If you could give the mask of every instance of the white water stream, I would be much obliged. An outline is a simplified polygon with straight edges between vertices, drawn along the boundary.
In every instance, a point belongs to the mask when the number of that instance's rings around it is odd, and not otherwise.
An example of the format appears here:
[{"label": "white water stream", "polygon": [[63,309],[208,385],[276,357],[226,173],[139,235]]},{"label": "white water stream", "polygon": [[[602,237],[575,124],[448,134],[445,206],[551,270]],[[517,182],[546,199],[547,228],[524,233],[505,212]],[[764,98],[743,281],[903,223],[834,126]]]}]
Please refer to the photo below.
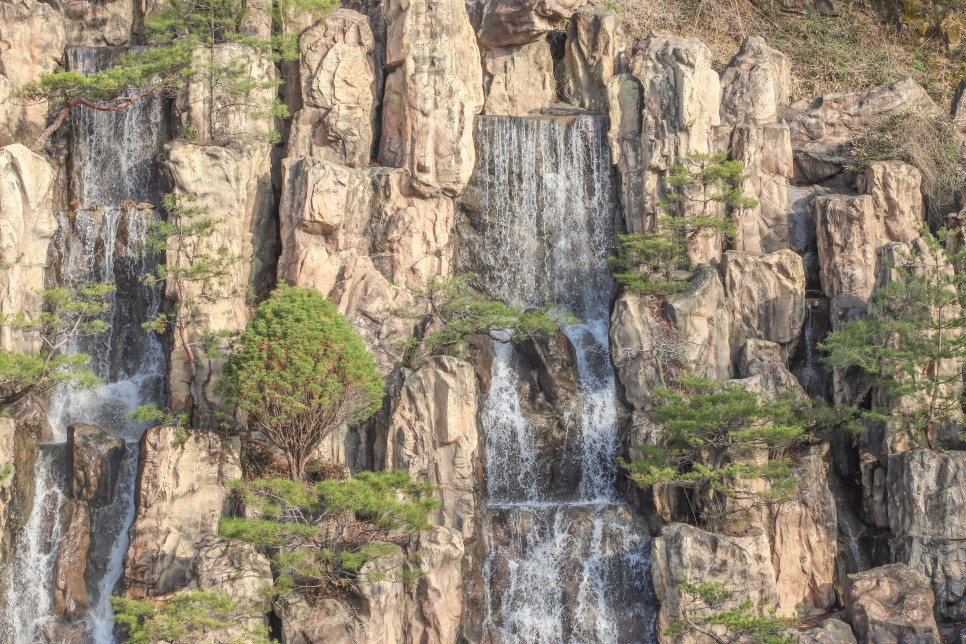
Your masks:
[{"label": "white water stream", "polygon": [[[162,141],[161,108],[155,100],[144,100],[133,107],[113,113],[77,108],[70,119],[71,159],[71,200],[75,200],[76,212],[59,215],[60,228],[55,243],[61,262],[57,282],[64,287],[92,281],[116,283],[117,289],[109,316],[110,330],[97,336],[79,339],[69,350],[91,354],[91,368],[104,383],[94,389],[77,390],[65,386],[53,394],[48,411],[54,442],[42,448],[35,473],[35,502],[29,520],[17,539],[8,576],[7,614],[3,616],[3,641],[18,644],[59,641],[65,632],[82,635],[84,641],[99,644],[112,642],[113,618],[108,599],[120,578],[133,511],[138,442],[144,427],[129,420],[126,415],[143,403],[163,401],[165,356],[157,335],[142,328],[142,323],[157,314],[161,294],[142,285],[140,277],[153,269],[155,259],[142,253],[146,230],[155,215],[153,209],[122,208],[122,202],[158,202],[154,158]],[[64,527],[58,517],[66,499],[63,451],[69,425],[76,422],[89,423],[125,440],[127,448],[110,504],[92,510],[92,545],[88,558],[87,578],[91,609],[68,622],[53,615],[52,595],[57,551]],[[69,68],[88,73],[109,65],[118,52],[108,49],[73,49],[69,51]]]},{"label": "white water stream", "polygon": [[482,415],[486,446],[487,510],[485,535],[489,554],[485,563],[486,601],[485,630],[495,641],[529,643],[590,642],[610,643],[652,641],[654,608],[649,582],[649,536],[615,492],[619,405],[608,349],[609,302],[612,286],[607,259],[612,250],[616,217],[604,118],[583,116],[571,119],[480,117],[476,128],[480,160],[471,187],[483,213],[478,223],[480,277],[489,291],[523,307],[550,305],[574,313],[583,321],[565,329],[577,356],[579,413],[567,414],[566,423],[580,468],[577,497],[543,481],[537,464],[541,447],[538,432],[522,410],[515,352],[510,344],[497,345],[490,392]]}]

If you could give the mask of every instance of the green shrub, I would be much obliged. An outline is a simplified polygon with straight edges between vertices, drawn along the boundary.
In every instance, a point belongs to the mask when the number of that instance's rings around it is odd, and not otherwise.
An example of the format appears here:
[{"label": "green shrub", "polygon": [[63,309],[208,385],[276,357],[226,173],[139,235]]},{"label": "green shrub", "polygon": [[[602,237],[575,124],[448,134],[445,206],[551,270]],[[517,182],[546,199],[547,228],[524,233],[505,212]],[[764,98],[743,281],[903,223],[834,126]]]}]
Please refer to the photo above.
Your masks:
[{"label": "green shrub", "polygon": [[[221,592],[198,592],[178,593],[164,600],[136,600],[121,596],[111,596],[111,604],[114,611],[114,618],[124,641],[130,644],[152,644],[189,638],[194,641],[210,631],[234,627],[238,622],[239,609],[227,595]],[[234,640],[229,640],[230,644],[269,644],[268,633],[259,628],[256,632],[250,631]]]},{"label": "green shrub", "polygon": [[775,617],[776,609],[765,606],[756,606],[750,599],[734,604],[734,594],[721,584],[709,582],[679,584],[683,597],[681,608],[684,618],[667,629],[664,634],[672,638],[695,632],[715,642],[742,644],[791,644],[797,640],[788,633],[789,624]]},{"label": "green shrub", "polygon": [[285,454],[292,480],[303,480],[307,460],[323,439],[339,426],[364,421],[380,407],[382,396],[382,380],[376,370],[375,362],[362,340],[333,304],[312,289],[295,288],[282,284],[257,309],[240,341],[238,351],[231,357],[225,370],[224,393],[248,413],[249,425],[257,429],[275,446]]}]

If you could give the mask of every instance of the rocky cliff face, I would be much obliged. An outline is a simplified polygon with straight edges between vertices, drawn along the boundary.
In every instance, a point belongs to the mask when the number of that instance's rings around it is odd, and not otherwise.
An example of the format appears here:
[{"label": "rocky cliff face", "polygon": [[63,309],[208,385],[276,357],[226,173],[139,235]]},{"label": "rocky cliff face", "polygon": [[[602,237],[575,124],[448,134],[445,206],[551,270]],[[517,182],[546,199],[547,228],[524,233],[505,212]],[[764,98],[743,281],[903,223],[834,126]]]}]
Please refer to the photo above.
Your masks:
[{"label": "rocky cliff face", "polygon": [[[865,314],[877,291],[896,278],[890,263],[902,248],[917,247],[927,211],[921,170],[897,159],[874,162],[857,172],[848,154],[850,140],[886,116],[940,110],[922,87],[907,79],[864,92],[792,101],[791,65],[785,55],[758,37],[748,38],[724,67],[697,38],[655,33],[638,42],[628,41],[618,13],[580,0],[405,0],[347,2],[327,15],[283,26],[298,37],[299,60],[279,64],[239,43],[218,45],[219,59],[245,60],[252,84],[284,78],[282,96],[293,112],[276,147],[252,135],[278,125],[192,83],[175,100],[134,113],[120,157],[107,157],[77,132],[37,154],[24,147],[47,125],[47,109],[15,100],[15,88],[78,57],[75,49],[138,45],[146,7],[126,0],[63,7],[27,0],[0,1],[0,316],[42,314],[42,288],[97,274],[117,284],[122,311],[104,344],[93,344],[106,385],[76,404],[34,400],[0,412],[0,559],[4,641],[111,641],[110,593],[164,602],[189,591],[225,591],[237,609],[230,628],[206,632],[204,641],[223,642],[266,630],[282,642],[707,642],[709,635],[663,633],[691,613],[683,582],[713,581],[731,592],[724,609],[750,603],[805,620],[789,632],[803,642],[937,642],[946,625],[966,620],[966,461],[961,450],[927,451],[885,429],[795,453],[796,484],[789,499],[763,507],[739,502],[721,525],[698,526],[689,500],[662,489],[632,490],[617,462],[663,440],[651,417],[656,387],[689,374],[730,382],[766,397],[816,395],[845,403],[866,387],[849,373],[826,374],[818,365],[821,336]],[[158,258],[134,252],[161,191],[189,194],[219,222],[207,244],[239,258],[228,280],[233,296],[198,311],[197,335],[244,330],[253,303],[277,281],[315,289],[335,303],[365,340],[387,381],[385,405],[371,423],[339,429],[319,450],[320,459],[349,471],[399,469],[436,487],[442,505],[429,516],[433,527],[373,561],[337,594],[285,591],[266,604],[274,573],[263,551],[218,535],[219,518],[244,513],[226,483],[246,475],[241,438],[213,431],[134,427],[123,419],[133,401],[183,403],[188,396],[188,359],[180,345],[138,333],[147,314],[180,295],[141,288]],[[692,154],[720,153],[744,166],[740,189],[757,203],[739,212],[734,236],[708,238],[688,249],[697,266],[681,292],[653,299],[614,285],[607,265],[618,233],[652,230],[675,162]],[[512,343],[476,336],[465,353],[409,365],[404,344],[425,331],[399,310],[423,307],[419,288],[470,271],[491,293],[519,307],[562,307],[581,319],[553,338]],[[202,365],[197,390],[222,414],[217,387],[224,361],[219,357]],[[37,338],[2,326],[0,349],[37,352]],[[385,574],[406,565],[422,571],[412,583],[396,583]],[[102,133],[118,126],[85,120],[76,131]],[[898,409],[903,403],[874,390],[870,398]],[[811,10],[830,3],[785,2],[789,9]],[[96,179],[114,173],[124,178],[105,188]],[[17,588],[36,569],[30,594]]]}]

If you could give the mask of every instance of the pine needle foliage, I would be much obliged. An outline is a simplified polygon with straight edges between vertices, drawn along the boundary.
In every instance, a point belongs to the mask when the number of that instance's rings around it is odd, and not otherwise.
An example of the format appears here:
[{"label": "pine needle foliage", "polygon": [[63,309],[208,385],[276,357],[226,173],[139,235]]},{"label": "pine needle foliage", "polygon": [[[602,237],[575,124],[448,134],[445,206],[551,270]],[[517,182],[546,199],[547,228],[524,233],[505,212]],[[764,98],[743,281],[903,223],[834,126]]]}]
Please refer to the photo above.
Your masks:
[{"label": "pine needle foliage", "polygon": [[377,372],[374,359],[357,333],[331,302],[312,289],[295,288],[281,283],[257,309],[225,369],[224,394],[248,413],[249,427],[259,430],[266,439],[285,454],[292,480],[303,481],[307,461],[321,441],[339,426],[365,421],[380,407],[383,393],[382,379]]},{"label": "pine needle foliage", "polygon": [[679,588],[686,599],[682,604],[683,619],[664,631],[666,636],[674,638],[690,633],[702,635],[717,644],[791,644],[797,640],[788,631],[789,625],[775,616],[775,609],[764,606],[756,606],[751,599],[734,604],[734,594],[721,583],[705,582],[679,584]]},{"label": "pine needle foliage", "polygon": [[657,206],[660,210],[649,232],[621,235],[618,254],[610,260],[615,269],[615,279],[632,291],[645,295],[668,295],[685,290],[693,262],[687,249],[702,236],[733,236],[736,232],[736,216],[742,210],[756,206],[757,201],[746,196],[740,187],[745,178],[741,161],[729,160],[724,153],[708,154],[695,153],[688,156],[674,166],[666,179],[666,194]]},{"label": "pine needle foliage", "polygon": [[458,355],[465,340],[474,335],[488,335],[497,342],[519,341],[546,336],[557,332],[564,325],[577,322],[573,316],[547,307],[526,309],[510,306],[487,294],[475,286],[475,275],[464,274],[445,281],[435,281],[413,292],[419,308],[396,311],[398,315],[415,320],[420,333],[411,340],[406,352],[408,364],[412,365],[430,356],[445,355]]},{"label": "pine needle foliage", "polygon": [[[208,632],[235,627],[239,616],[239,610],[235,603],[223,592],[196,591],[176,594],[163,601],[147,600],[137,600],[122,596],[111,596],[111,604],[114,611],[114,618],[124,642],[131,644],[154,644],[158,642],[189,641],[204,641],[204,637]],[[270,644],[267,629],[254,629],[230,641],[226,644]]]},{"label": "pine needle foliage", "polygon": [[72,288],[66,287],[47,290],[43,293],[44,311],[37,317],[27,317],[23,312],[0,316],[0,326],[16,331],[36,340],[41,347],[38,353],[27,354],[2,350],[0,354],[0,404],[14,403],[30,393],[44,394],[60,383],[67,383],[80,388],[92,387],[100,382],[88,367],[90,356],[70,351],[72,342],[80,337],[96,335],[109,329],[109,325],[103,318],[112,306],[115,286],[107,283],[85,283]]},{"label": "pine needle foliage", "polygon": [[[872,421],[891,420],[894,430],[908,432],[910,436],[924,438],[928,447],[934,448],[935,432],[944,424],[959,421],[962,416],[963,366],[966,362],[966,315],[963,311],[961,293],[966,276],[955,272],[952,265],[966,258],[962,253],[947,257],[944,248],[944,233],[937,238],[924,228],[918,243],[892,267],[893,278],[873,294],[867,316],[847,323],[839,331],[829,334],[819,347],[826,352],[825,363],[829,368],[839,370],[857,369],[872,382],[852,401],[859,414]],[[858,409],[874,386],[879,388],[893,404],[889,411]]]},{"label": "pine needle foliage", "polygon": [[[275,592],[281,594],[294,590],[311,593],[335,590],[351,583],[382,580],[383,574],[359,576],[362,569],[371,560],[398,552],[400,544],[417,532],[429,529],[428,514],[440,506],[432,486],[412,480],[405,470],[376,472],[361,472],[346,480],[327,480],[311,485],[284,479],[261,479],[231,482],[230,487],[249,511],[260,518],[222,518],[219,524],[219,532],[223,536],[248,542],[268,550],[276,577]],[[406,563],[406,569],[398,571],[400,581],[414,573],[413,566]]]},{"label": "pine needle foliage", "polygon": [[[791,468],[790,452],[808,438],[807,423],[800,402],[790,397],[767,400],[734,384],[689,376],[680,380],[681,392],[664,387],[654,391],[655,404],[651,419],[662,428],[663,444],[656,446],[639,446],[642,457],[624,464],[634,482],[644,488],[659,484],[685,489],[700,506],[702,517],[707,524],[714,524],[725,517],[729,500],[753,500],[757,505],[787,501],[798,482]],[[755,491],[750,483],[754,479],[764,479],[771,483],[769,491]]]}]

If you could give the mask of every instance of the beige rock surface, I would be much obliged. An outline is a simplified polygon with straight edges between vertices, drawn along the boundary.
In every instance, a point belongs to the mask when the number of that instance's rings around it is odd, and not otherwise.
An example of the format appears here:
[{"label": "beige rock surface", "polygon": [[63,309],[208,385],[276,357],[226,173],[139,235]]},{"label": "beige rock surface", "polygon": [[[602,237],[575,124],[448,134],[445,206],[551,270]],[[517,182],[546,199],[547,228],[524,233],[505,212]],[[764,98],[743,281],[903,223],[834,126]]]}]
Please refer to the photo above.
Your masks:
[{"label": "beige rock surface", "polygon": [[735,128],[731,138],[731,158],[742,162],[746,178],[741,187],[746,196],[759,202],[756,206],[744,209],[738,214],[736,250],[769,253],[790,247],[790,223],[789,182],[793,173],[793,156],[788,127],[782,124],[769,123],[765,125],[740,125]]},{"label": "beige rock surface", "polygon": [[476,158],[473,137],[473,121],[484,105],[481,57],[464,3],[460,0],[390,0],[387,5],[388,31],[385,63],[392,69],[387,78],[384,101],[380,164],[404,168],[409,172],[413,188],[425,196],[461,194],[469,180]]},{"label": "beige rock surface", "polygon": [[554,66],[549,43],[540,39],[531,43],[492,49],[483,53],[484,86],[486,97],[483,113],[487,115],[524,116],[548,107],[556,100],[556,82],[554,76]]},{"label": "beige rock surface", "polygon": [[186,586],[193,580],[195,560],[201,538],[217,535],[219,519],[226,509],[228,493],[223,483],[241,476],[238,439],[223,438],[216,433],[193,429],[184,443],[176,446],[176,429],[169,427],[155,427],[146,432],[141,443],[136,491],[135,518],[130,531],[131,539],[125,559],[123,582],[128,595],[136,598],[166,594]]},{"label": "beige rock surface", "polygon": [[933,613],[934,599],[925,576],[903,564],[891,564],[848,576],[845,604],[859,644],[872,644],[913,641],[924,643],[938,643],[940,639]]},{"label": "beige rock surface", "polygon": [[477,4],[477,13],[474,17],[478,23],[478,34],[480,42],[488,49],[522,44],[535,41],[553,29],[562,27],[576,9],[585,4],[587,0],[479,0]]},{"label": "beige rock surface", "polygon": [[[13,144],[0,149],[0,268],[0,314],[13,315],[21,313],[34,320],[41,312],[43,304],[44,275],[50,242],[57,229],[57,223],[52,212],[51,195],[56,171],[41,157],[32,153],[23,145]],[[10,351],[36,351],[40,349],[39,339],[4,326],[0,330],[0,348]]]},{"label": "beige rock surface", "polygon": [[564,61],[564,95],[571,104],[590,111],[603,112],[608,110],[607,83],[614,74],[618,53],[621,47],[620,17],[611,10],[587,7],[578,9],[571,17],[567,27],[566,51]]},{"label": "beige rock surface", "polygon": [[784,54],[766,44],[763,38],[756,36],[746,38],[738,52],[731,60],[721,75],[722,96],[721,105],[721,122],[729,124],[758,124],[773,123],[778,120],[780,108],[789,104],[791,95],[791,65]]}]

